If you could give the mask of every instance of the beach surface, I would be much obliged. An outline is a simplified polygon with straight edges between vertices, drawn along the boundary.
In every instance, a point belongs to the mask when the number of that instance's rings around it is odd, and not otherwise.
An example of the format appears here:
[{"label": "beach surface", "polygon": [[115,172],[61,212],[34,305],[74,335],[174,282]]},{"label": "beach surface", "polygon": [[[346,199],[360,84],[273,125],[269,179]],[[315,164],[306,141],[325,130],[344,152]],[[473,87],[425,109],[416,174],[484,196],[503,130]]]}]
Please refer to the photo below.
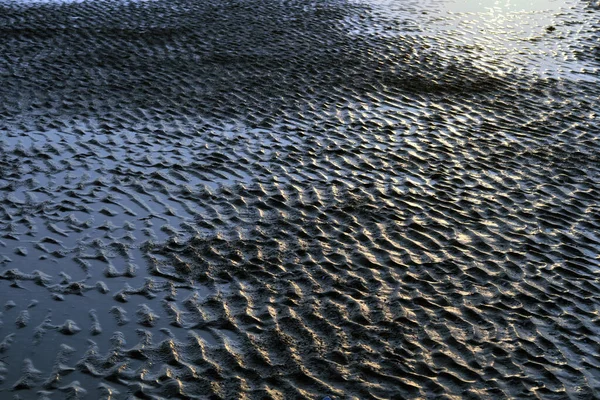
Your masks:
[{"label": "beach surface", "polygon": [[325,0],[0,1],[0,399],[392,399],[600,399],[600,5],[594,1],[546,0],[526,3],[482,0],[474,6],[448,0]]}]

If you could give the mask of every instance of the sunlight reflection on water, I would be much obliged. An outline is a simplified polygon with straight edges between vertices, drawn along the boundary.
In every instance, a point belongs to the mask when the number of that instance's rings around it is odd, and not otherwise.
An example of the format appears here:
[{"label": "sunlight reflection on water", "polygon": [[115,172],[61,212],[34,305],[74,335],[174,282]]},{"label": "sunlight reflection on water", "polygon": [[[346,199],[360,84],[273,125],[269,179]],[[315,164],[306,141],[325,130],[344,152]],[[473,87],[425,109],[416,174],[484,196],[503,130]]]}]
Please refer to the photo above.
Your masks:
[{"label": "sunlight reflection on water", "polygon": [[449,1],[444,4],[448,11],[455,12],[483,12],[494,13],[523,12],[540,11],[557,10],[569,4],[570,0],[538,0],[534,1],[504,0],[481,0],[474,2],[468,2],[457,0]]},{"label": "sunlight reflection on water", "polygon": [[598,82],[598,63],[580,56],[591,50],[584,43],[593,35],[596,13],[574,12],[584,5],[574,0],[551,0],[529,1],[501,0],[481,0],[474,3],[456,0],[446,1],[405,2],[400,3],[389,0],[375,0],[366,2],[372,9],[377,25],[369,32],[353,32],[354,34],[381,35],[388,37],[416,36],[425,40],[433,47],[446,55],[468,61],[474,67],[500,77],[515,73],[528,76],[563,80]]}]

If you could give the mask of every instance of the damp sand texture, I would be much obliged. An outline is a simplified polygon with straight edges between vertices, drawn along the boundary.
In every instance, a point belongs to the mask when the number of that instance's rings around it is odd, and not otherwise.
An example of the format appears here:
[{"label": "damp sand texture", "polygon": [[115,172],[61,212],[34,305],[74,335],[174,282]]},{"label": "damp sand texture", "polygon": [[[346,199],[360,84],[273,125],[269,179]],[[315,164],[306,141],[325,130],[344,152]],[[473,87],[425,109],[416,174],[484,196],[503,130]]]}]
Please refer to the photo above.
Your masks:
[{"label": "damp sand texture", "polygon": [[479,2],[477,6],[442,0],[354,1],[330,0],[0,1],[0,399],[337,399],[600,399],[600,250],[599,7],[591,1]]}]

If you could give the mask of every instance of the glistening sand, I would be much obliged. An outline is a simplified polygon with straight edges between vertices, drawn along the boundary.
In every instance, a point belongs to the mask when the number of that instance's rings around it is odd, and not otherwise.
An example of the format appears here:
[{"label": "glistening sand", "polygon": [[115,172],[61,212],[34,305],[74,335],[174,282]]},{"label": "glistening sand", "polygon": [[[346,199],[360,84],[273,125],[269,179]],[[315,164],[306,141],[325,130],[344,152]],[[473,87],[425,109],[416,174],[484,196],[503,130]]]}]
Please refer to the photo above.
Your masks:
[{"label": "glistening sand", "polygon": [[570,0],[527,2],[481,1],[477,6],[448,1],[230,1],[0,1],[0,399],[246,398],[423,399],[503,398],[588,399],[600,397],[600,274],[599,11],[597,2]]}]

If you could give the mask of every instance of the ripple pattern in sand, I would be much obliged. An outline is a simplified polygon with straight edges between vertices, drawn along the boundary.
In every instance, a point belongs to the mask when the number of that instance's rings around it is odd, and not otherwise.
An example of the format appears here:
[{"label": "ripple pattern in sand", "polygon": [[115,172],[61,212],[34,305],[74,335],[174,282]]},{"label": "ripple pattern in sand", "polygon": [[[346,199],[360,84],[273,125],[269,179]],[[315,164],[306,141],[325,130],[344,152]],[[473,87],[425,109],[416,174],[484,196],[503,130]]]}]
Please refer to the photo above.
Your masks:
[{"label": "ripple pattern in sand", "polygon": [[521,10],[449,9],[445,2],[178,1],[0,2],[0,216],[0,397],[56,399],[63,398],[340,398],[501,398],[586,399],[600,397],[599,307],[600,187],[597,26],[598,7],[592,2],[573,1]]}]

